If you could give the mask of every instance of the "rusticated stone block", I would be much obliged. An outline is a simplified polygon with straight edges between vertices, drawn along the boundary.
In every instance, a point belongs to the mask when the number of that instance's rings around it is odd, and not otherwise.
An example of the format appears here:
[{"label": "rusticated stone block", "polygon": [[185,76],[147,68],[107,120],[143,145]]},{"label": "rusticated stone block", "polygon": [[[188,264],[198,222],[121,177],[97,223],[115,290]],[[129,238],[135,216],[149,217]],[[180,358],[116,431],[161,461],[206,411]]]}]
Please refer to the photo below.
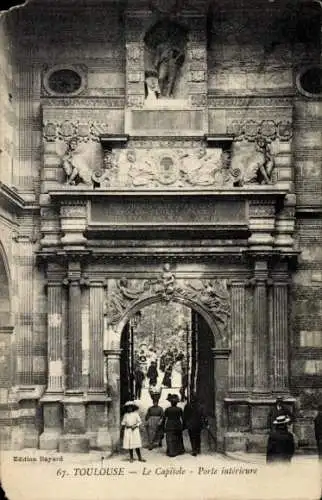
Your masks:
[{"label": "rusticated stone block", "polygon": [[107,415],[105,411],[105,403],[91,403],[87,405],[87,427],[88,431],[97,431],[101,427],[107,426]]},{"label": "rusticated stone block", "polygon": [[257,405],[252,407],[251,418],[251,424],[253,432],[254,430],[259,433],[265,432],[268,428],[268,422],[269,406],[265,405]]},{"label": "rusticated stone block", "polygon": [[112,453],[112,441],[111,436],[109,432],[106,428],[101,428],[98,430],[97,437],[97,448],[104,451],[110,452],[111,455]]},{"label": "rusticated stone block", "polygon": [[267,447],[267,442],[268,436],[265,434],[250,434],[247,439],[246,446],[246,451],[250,453],[266,453]]},{"label": "rusticated stone block", "polygon": [[250,415],[249,408],[247,404],[234,404],[228,406],[228,425],[230,431],[246,431],[250,429]]},{"label": "rusticated stone block", "polygon": [[71,434],[67,434],[60,437],[59,444],[59,452],[64,453],[85,453],[89,452],[89,441],[88,437]]},{"label": "rusticated stone block", "polygon": [[72,403],[74,404],[69,404],[65,405],[64,410],[64,429],[65,433],[72,434],[77,434],[85,432],[85,408],[83,404],[76,404]]},{"label": "rusticated stone block", "polygon": [[52,430],[47,431],[40,435],[39,442],[39,448],[43,450],[57,450],[58,448],[58,443],[60,434],[59,431],[50,429]]},{"label": "rusticated stone block", "polygon": [[224,447],[225,451],[242,451],[246,452],[247,436],[246,434],[239,432],[229,432],[225,434],[224,439]]}]

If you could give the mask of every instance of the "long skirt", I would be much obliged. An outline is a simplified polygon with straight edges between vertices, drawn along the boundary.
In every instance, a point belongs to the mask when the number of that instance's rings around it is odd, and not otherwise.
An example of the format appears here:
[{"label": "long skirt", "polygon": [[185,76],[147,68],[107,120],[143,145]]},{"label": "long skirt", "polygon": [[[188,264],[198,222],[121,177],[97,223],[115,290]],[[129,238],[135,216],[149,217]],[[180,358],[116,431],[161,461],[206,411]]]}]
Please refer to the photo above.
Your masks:
[{"label": "long skirt", "polygon": [[175,430],[166,432],[167,456],[174,457],[183,454],[185,451],[183,443],[183,439],[182,432],[181,430]]},{"label": "long skirt", "polygon": [[150,448],[161,443],[163,437],[163,433],[161,428],[160,427],[160,417],[158,416],[151,416],[147,421],[146,425],[148,438],[148,444]]}]

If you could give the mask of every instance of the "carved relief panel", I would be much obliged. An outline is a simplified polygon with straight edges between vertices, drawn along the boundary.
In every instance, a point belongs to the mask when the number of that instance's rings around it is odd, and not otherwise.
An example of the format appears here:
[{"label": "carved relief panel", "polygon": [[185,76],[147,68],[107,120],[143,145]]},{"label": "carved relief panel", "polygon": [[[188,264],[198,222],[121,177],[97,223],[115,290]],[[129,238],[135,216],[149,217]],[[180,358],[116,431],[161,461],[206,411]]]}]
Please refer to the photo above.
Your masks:
[{"label": "carved relief panel", "polygon": [[162,272],[158,277],[150,279],[128,279],[126,276],[119,279],[109,279],[105,306],[106,324],[112,327],[122,321],[133,306],[151,298],[164,302],[168,302],[178,300],[185,301],[190,305],[195,304],[197,308],[205,312],[217,327],[217,331],[220,332],[222,342],[227,341],[227,332],[231,311],[230,294],[227,280],[223,279],[178,279],[169,264],[165,264]]}]

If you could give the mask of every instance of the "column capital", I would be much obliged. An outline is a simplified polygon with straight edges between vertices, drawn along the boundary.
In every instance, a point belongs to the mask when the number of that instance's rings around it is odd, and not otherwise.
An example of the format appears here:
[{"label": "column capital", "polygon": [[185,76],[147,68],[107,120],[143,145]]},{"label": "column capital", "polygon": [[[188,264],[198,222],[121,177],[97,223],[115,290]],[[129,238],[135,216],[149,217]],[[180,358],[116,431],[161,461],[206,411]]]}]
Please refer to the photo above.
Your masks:
[{"label": "column capital", "polygon": [[89,277],[88,280],[88,286],[89,286],[93,288],[107,288],[108,284],[108,283],[107,279],[103,278],[93,278]]},{"label": "column capital", "polygon": [[217,359],[228,359],[230,355],[231,351],[231,349],[227,347],[228,348],[213,348],[211,349],[213,357]]},{"label": "column capital", "polygon": [[104,349],[103,351],[104,355],[107,359],[109,357],[113,357],[117,358],[121,356],[122,349],[119,349],[113,348],[111,349]]},{"label": "column capital", "polygon": [[58,287],[62,287],[63,285],[63,278],[56,277],[49,277],[51,278],[47,278],[44,285],[45,289],[46,292],[50,286],[51,288]]}]

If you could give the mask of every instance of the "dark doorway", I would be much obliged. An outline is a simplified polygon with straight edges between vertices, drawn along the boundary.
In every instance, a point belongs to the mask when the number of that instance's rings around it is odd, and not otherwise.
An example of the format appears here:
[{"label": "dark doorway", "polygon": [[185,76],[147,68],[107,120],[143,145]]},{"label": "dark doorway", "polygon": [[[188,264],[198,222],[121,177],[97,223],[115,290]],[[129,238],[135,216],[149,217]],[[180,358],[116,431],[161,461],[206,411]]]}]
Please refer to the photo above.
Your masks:
[{"label": "dark doorway", "polygon": [[[214,339],[213,334],[205,319],[196,311],[184,305],[176,303],[156,303],[141,309],[127,324],[122,332],[120,377],[121,383],[121,411],[126,401],[132,399],[140,400],[143,411],[151,405],[151,398],[151,365],[157,368],[157,385],[161,386],[161,394],[160,403],[162,407],[167,405],[166,398],[169,393],[177,393],[181,400],[182,407],[189,400],[192,394],[196,394],[208,418],[211,432],[203,431],[203,450],[216,450],[215,393],[214,364],[212,352],[214,345]],[[142,387],[137,388],[142,379]]]}]

